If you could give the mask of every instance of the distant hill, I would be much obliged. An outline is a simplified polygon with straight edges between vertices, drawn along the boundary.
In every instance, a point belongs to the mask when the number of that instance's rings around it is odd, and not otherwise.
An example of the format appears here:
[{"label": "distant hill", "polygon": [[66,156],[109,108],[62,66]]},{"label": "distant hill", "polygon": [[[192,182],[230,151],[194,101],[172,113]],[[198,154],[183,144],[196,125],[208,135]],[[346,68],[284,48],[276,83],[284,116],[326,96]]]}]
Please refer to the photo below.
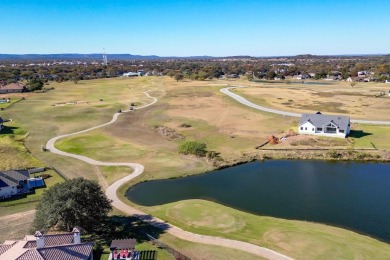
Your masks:
[{"label": "distant hill", "polygon": [[[117,54],[107,54],[108,60],[167,60],[171,59],[180,60],[196,60],[219,59],[247,59],[258,58],[262,59],[277,58],[307,59],[320,59],[334,57],[334,58],[349,57],[371,57],[382,56],[386,57],[390,56],[390,54],[361,54],[339,55],[318,55],[304,54],[292,56],[258,56],[256,57],[244,55],[236,56],[216,57],[210,56],[191,56],[183,57],[171,56],[165,57],[154,55],[147,55]],[[65,53],[63,54],[0,54],[0,60],[11,60],[18,61],[39,60],[43,61],[58,60],[102,60],[102,53],[87,54],[83,54]]]},{"label": "distant hill", "polygon": [[[93,54],[0,54],[0,60],[102,60],[102,54]],[[162,57],[154,55],[147,55],[147,56],[127,54],[107,54],[108,59],[115,60],[147,60],[170,59],[210,59],[215,58],[210,56],[201,56],[179,57]]]}]

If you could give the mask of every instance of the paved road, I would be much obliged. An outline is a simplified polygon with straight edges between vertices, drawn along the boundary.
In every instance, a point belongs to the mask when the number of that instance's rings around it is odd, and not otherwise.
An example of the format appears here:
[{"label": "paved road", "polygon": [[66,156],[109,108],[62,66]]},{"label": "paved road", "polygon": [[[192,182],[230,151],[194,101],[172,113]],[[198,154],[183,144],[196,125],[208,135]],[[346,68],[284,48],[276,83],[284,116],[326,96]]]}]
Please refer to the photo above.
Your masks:
[{"label": "paved road", "polygon": [[[258,105],[251,102],[239,95],[231,92],[230,89],[243,88],[246,86],[232,86],[234,87],[229,87],[223,88],[219,91],[231,97],[240,103],[252,108],[263,111],[267,112],[281,115],[286,116],[297,117],[301,118],[301,114],[283,111],[269,108]],[[353,123],[365,124],[384,125],[390,125],[390,121],[377,121],[365,120],[351,119],[352,124]]]},{"label": "paved road", "polygon": [[[109,199],[112,200],[112,205],[122,211],[130,215],[134,215],[138,218],[164,231],[181,239],[193,242],[239,249],[243,250],[258,256],[269,259],[291,260],[293,259],[269,249],[248,243],[240,241],[216,237],[201,235],[189,232],[167,223],[164,221],[147,214],[122,202],[117,196],[117,190],[124,184],[141,174],[144,170],[144,166],[137,163],[115,163],[98,161],[84,156],[69,153],[58,150],[54,145],[56,141],[62,138],[83,133],[109,125],[115,122],[121,113],[116,113],[110,122],[78,132],[63,135],[55,137],[49,140],[46,145],[47,149],[56,154],[74,158],[96,166],[126,166],[131,168],[135,171],[129,175],[115,182],[106,189],[106,194]],[[155,97],[151,97],[147,92],[143,92],[149,97],[153,99],[153,102],[144,106],[137,108],[140,109],[151,105],[158,101]],[[123,113],[130,112],[131,110],[121,112]]]}]

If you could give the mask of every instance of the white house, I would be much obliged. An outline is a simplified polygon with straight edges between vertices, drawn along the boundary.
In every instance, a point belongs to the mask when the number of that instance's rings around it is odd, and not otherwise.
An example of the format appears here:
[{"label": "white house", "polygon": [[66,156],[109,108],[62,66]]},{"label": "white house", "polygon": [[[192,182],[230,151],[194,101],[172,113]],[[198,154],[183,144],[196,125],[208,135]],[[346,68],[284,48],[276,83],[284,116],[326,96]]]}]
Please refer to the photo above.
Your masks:
[{"label": "white house", "polygon": [[350,133],[350,118],[346,116],[332,115],[324,115],[319,112],[315,114],[303,114],[299,123],[298,130],[298,134],[305,134],[344,138]]},{"label": "white house", "polygon": [[390,80],[386,80],[385,83],[390,83]]}]

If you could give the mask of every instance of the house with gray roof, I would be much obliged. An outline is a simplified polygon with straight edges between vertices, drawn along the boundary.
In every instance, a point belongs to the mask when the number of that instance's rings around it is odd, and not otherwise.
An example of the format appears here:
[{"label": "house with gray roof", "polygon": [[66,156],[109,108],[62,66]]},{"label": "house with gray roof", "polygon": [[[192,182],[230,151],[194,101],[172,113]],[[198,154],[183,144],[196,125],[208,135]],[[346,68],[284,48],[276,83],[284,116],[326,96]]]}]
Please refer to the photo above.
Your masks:
[{"label": "house with gray roof", "polygon": [[43,232],[38,231],[33,235],[27,235],[21,240],[8,240],[1,244],[0,245],[0,259],[19,260],[56,260],[60,259],[73,260],[93,260],[93,247],[94,243],[85,243],[81,242],[80,231],[78,228],[74,228],[71,233],[56,234],[48,235],[41,233]]},{"label": "house with gray roof", "polygon": [[4,122],[7,122],[5,121],[0,117],[0,132],[2,130],[4,126],[3,125]]},{"label": "house with gray roof", "polygon": [[7,198],[17,194],[26,193],[30,192],[33,188],[41,187],[45,185],[42,177],[30,178],[30,174],[28,170],[11,170],[7,171],[0,171],[0,199]]},{"label": "house with gray roof", "polygon": [[299,124],[298,129],[298,133],[301,134],[317,135],[324,136],[345,138],[350,132],[350,118],[346,116],[334,115],[325,115],[319,112],[315,114],[302,114]]},{"label": "house with gray roof", "polygon": [[0,198],[7,197],[9,197],[18,193],[18,188],[23,186],[23,184],[26,184],[28,179],[29,179],[29,172],[26,170],[13,170],[9,171],[0,171]]}]

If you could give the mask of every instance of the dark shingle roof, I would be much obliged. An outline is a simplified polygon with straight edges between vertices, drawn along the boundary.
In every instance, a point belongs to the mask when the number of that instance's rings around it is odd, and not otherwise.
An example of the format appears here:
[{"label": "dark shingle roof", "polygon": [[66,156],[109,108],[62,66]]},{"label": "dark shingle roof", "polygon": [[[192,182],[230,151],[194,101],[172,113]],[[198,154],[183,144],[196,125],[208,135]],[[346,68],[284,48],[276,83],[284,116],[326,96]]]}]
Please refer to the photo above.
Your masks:
[{"label": "dark shingle roof", "polygon": [[29,174],[27,170],[21,170],[15,171],[17,170],[12,170],[10,171],[0,171],[0,187],[15,186],[19,185],[19,181],[29,180]]},{"label": "dark shingle roof", "polygon": [[120,249],[135,249],[135,244],[136,240],[134,239],[122,239],[120,240],[112,240],[110,247],[111,250]]},{"label": "dark shingle roof", "polygon": [[48,247],[36,249],[43,258],[44,259],[55,259],[78,260],[84,260],[88,259],[92,252],[93,248],[93,243],[81,243],[83,244],[64,245],[62,246]]},{"label": "dark shingle roof", "polygon": [[299,125],[300,126],[304,124],[309,121],[311,123],[316,127],[323,127],[331,122],[343,130],[346,130],[348,126],[350,123],[350,118],[346,116],[332,115],[326,115],[319,113],[315,114],[302,114]]}]

